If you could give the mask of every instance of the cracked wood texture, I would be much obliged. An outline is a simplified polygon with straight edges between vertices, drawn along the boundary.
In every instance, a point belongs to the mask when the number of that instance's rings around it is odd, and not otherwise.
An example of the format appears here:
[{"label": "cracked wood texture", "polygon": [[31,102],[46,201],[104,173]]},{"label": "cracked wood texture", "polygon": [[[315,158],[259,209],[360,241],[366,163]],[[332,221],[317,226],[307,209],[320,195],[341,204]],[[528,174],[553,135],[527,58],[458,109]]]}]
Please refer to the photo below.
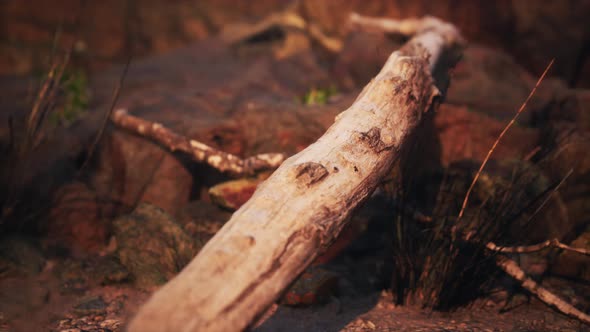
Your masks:
[{"label": "cracked wood texture", "polygon": [[461,37],[453,26],[432,18],[413,21],[418,26],[412,31],[415,35],[399,50],[391,54],[381,71],[364,89],[351,107],[337,116],[335,122],[320,139],[299,153],[287,159],[257,190],[251,199],[242,206],[181,273],[156,292],[140,310],[129,326],[129,332],[146,332],[241,331],[251,326],[309,264],[336,238],[352,211],[372,193],[380,181],[389,171],[423,114],[431,108],[434,97],[440,94],[433,82],[432,72],[444,51],[461,43]]}]

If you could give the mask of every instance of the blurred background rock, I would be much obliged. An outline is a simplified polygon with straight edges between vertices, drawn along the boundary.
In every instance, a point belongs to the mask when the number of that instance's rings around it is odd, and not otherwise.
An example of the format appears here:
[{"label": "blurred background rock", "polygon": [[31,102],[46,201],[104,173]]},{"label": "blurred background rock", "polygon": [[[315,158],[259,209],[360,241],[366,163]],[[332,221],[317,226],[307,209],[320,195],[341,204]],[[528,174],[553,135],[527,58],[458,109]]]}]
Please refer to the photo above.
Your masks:
[{"label": "blurred background rock", "polygon": [[[96,1],[74,0],[37,1],[3,0],[0,4],[0,74],[27,74],[47,68],[56,31],[61,30],[60,48],[74,43],[75,63],[92,70],[98,70],[110,64],[124,62],[128,56],[142,57],[175,49],[216,34],[225,24],[244,21],[255,21],[293,4],[293,0],[270,0],[248,1],[214,0],[197,1],[181,0],[114,0]],[[565,80],[572,87],[590,87],[590,31],[587,20],[590,9],[590,0],[496,0],[443,0],[439,1],[421,0],[329,1],[301,0],[297,9],[304,18],[316,24],[330,36],[344,36],[345,22],[350,12],[354,11],[367,15],[401,18],[430,14],[456,24],[470,41],[498,47],[513,55],[521,65],[533,72],[540,72],[552,57],[557,58],[552,74]]]}]

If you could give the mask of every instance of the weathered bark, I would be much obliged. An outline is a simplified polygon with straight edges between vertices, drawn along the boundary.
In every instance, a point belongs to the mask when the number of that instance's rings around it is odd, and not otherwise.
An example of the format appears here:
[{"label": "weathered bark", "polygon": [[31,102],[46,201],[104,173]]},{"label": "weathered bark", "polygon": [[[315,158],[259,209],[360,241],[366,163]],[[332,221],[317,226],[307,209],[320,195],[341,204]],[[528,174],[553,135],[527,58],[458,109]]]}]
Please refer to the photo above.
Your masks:
[{"label": "weathered bark", "polygon": [[381,180],[389,171],[424,112],[431,108],[433,98],[441,92],[433,85],[432,71],[444,50],[459,43],[462,39],[455,28],[438,20],[428,19],[428,24],[413,20],[420,27],[413,30],[417,34],[403,48],[392,54],[379,74],[368,84],[352,106],[337,116],[335,122],[319,140],[298,154],[287,159],[257,190],[253,196],[210,241],[199,254],[179,275],[164,286],[142,307],[129,327],[129,331],[236,331],[245,329],[279,297],[282,292],[334,239],[343,227],[350,213],[371,194]]}]

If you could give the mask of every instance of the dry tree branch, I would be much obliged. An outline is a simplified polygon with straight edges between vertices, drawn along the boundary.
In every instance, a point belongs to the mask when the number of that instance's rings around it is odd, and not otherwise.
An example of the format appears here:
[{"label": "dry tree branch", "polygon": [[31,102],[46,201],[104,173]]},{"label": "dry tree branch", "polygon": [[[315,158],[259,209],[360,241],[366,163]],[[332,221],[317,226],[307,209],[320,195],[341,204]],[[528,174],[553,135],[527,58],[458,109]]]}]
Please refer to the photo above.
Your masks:
[{"label": "dry tree branch", "polygon": [[530,253],[540,251],[547,248],[557,248],[578,253],[583,255],[590,256],[590,250],[583,248],[572,247],[568,245],[561,243],[557,238],[552,240],[548,240],[534,245],[522,246],[499,246],[492,242],[487,243],[486,246],[487,249],[495,252],[504,253]]},{"label": "dry tree branch", "polygon": [[234,176],[238,176],[251,175],[263,170],[275,169],[284,161],[285,155],[281,153],[271,153],[261,154],[244,159],[234,155],[213,148],[205,144],[178,134],[163,126],[162,124],[148,121],[128,114],[123,108],[115,111],[111,117],[111,121],[117,126],[141,136],[146,137],[162,145],[167,148],[172,152],[179,151],[186,153],[198,162],[204,162],[216,169],[222,172],[226,172]]},{"label": "dry tree branch", "polygon": [[572,305],[563,300],[544,287],[539,284],[529,277],[526,274],[515,261],[501,255],[496,256],[496,265],[509,275],[519,282],[520,282],[521,286],[535,296],[544,303],[564,314],[568,316],[579,320],[587,324],[590,324],[590,316],[587,314],[579,310]]},{"label": "dry tree branch", "polygon": [[[433,99],[441,93],[434,83],[432,68],[441,60],[444,51],[454,50],[461,38],[456,29],[447,29],[443,24],[421,31],[397,51],[392,53],[380,72],[364,89],[354,103],[348,109],[337,116],[334,123],[322,137],[302,151],[286,160],[256,191],[250,200],[241,207],[180,274],[156,292],[140,310],[129,326],[129,332],[170,331],[241,331],[251,325],[280,295],[289,284],[326,248],[331,244],[345,225],[352,211],[368,198],[398,158],[401,150],[407,146],[424,112],[432,109]],[[198,152],[204,157],[206,150]]]}]

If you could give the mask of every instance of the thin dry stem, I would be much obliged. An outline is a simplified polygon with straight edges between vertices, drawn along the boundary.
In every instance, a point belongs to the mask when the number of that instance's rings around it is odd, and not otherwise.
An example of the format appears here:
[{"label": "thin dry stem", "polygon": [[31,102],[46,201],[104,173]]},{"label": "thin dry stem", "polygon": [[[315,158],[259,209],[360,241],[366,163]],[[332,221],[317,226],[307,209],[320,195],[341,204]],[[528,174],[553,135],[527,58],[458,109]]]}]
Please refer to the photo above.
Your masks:
[{"label": "thin dry stem", "polygon": [[552,191],[545,199],[538,208],[534,211],[532,215],[528,218],[527,223],[531,221],[542,209],[548,202],[555,193],[556,193],[566,180],[573,172],[573,168],[568,171],[568,172],[562,179]]},{"label": "thin dry stem", "polygon": [[131,59],[130,57],[124,67],[123,71],[119,79],[118,83],[113,92],[110,107],[104,117],[100,128],[92,144],[89,149],[85,160],[78,172],[80,172],[85,168],[92,156],[95,150],[103,136],[106,127],[115,107],[117,101],[126,76],[127,74]]},{"label": "thin dry stem", "polygon": [[476,183],[484,168],[498,144],[503,137],[506,133],[516,121],[520,114],[521,114],[543,80],[554,62],[553,58],[548,65],[543,73],[538,80],[528,96],[517,112],[511,120],[506,126],[500,134],[494,143],[484,159],[469,188],[466,194],[460,211],[457,219],[461,219],[463,215],[469,200],[470,195]]}]

